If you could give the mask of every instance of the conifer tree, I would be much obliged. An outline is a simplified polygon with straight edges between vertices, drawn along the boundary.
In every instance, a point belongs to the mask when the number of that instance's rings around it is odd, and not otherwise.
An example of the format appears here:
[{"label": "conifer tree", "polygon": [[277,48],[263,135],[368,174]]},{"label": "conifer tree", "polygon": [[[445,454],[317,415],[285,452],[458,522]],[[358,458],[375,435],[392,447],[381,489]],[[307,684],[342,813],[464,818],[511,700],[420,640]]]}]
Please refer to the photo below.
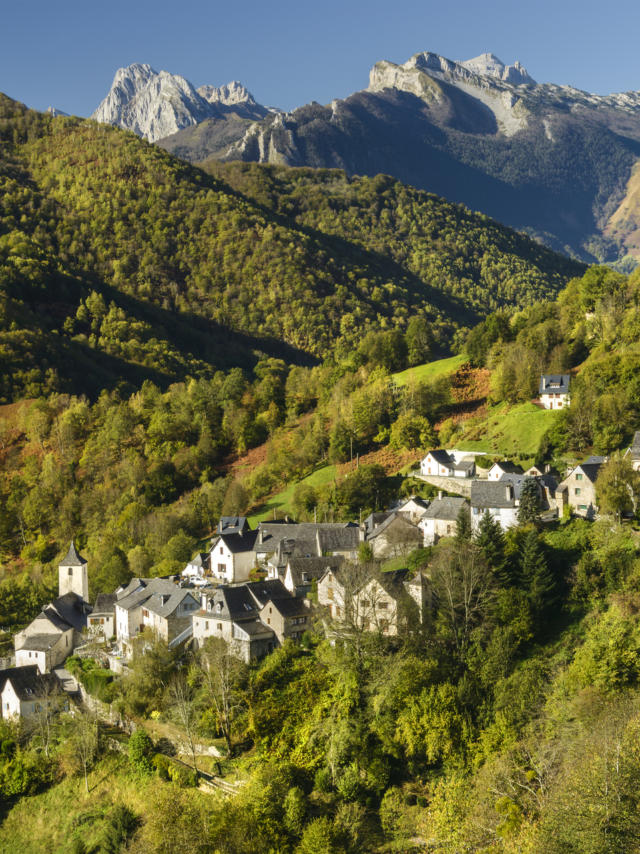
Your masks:
[{"label": "conifer tree", "polygon": [[537,483],[533,477],[525,477],[522,483],[518,513],[518,520],[519,524],[537,523],[540,517],[541,506],[539,488]]},{"label": "conifer tree", "polygon": [[505,552],[504,536],[500,523],[492,517],[489,511],[486,509],[480,520],[474,539],[476,544],[481,550],[489,567],[497,578],[504,580]]},{"label": "conifer tree", "polygon": [[456,531],[455,540],[459,543],[471,541],[472,534],[470,516],[470,507],[465,503],[461,507],[456,520]]},{"label": "conifer tree", "polygon": [[520,572],[522,584],[534,614],[538,616],[552,603],[555,597],[556,587],[555,581],[546,559],[537,531],[533,529],[527,533],[522,545],[520,557]]}]

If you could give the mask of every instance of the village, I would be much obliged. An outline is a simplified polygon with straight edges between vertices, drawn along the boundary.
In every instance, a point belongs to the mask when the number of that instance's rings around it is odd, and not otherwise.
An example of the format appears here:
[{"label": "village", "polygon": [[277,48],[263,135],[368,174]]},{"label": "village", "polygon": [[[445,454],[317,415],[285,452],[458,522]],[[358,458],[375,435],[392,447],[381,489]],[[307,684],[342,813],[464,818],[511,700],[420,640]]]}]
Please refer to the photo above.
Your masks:
[{"label": "village", "polygon": [[[76,695],[79,686],[63,666],[68,657],[88,649],[115,673],[125,672],[140,638],[161,639],[171,649],[187,646],[197,651],[210,636],[224,640],[231,654],[247,663],[261,659],[288,640],[298,644],[316,619],[323,620],[327,633],[346,622],[391,637],[403,632],[408,620],[428,621],[432,597],[428,568],[412,572],[405,566],[396,569],[397,560],[456,535],[459,525],[469,524],[472,534],[488,516],[505,531],[518,524],[523,493],[532,498],[542,524],[568,513],[593,521],[597,515],[596,479],[607,458],[591,456],[561,477],[548,466],[523,468],[505,459],[483,467],[485,453],[432,448],[425,455],[412,475],[438,489],[432,500],[411,496],[382,511],[373,512],[361,522],[298,522],[288,519],[262,521],[252,530],[245,516],[221,517],[207,549],[195,555],[179,575],[133,579],[110,594],[100,593],[93,604],[89,603],[89,565],[72,542],[58,569],[58,597],[48,604],[34,620],[14,637],[15,659],[0,674],[2,718],[25,717],[36,714],[53,696]],[[568,377],[541,377],[540,402],[549,409],[569,406]],[[625,453],[636,471],[640,470],[640,430]]]}]

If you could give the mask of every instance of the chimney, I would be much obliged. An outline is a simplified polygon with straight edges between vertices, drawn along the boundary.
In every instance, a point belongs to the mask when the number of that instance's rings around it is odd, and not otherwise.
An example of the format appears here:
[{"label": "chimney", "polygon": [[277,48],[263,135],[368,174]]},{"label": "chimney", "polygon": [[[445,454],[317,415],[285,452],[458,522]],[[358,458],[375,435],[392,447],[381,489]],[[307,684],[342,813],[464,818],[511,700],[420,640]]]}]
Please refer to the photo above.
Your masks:
[{"label": "chimney", "polygon": [[511,484],[507,484],[505,488],[506,490],[506,496],[507,500],[512,500],[513,496],[513,487]]}]

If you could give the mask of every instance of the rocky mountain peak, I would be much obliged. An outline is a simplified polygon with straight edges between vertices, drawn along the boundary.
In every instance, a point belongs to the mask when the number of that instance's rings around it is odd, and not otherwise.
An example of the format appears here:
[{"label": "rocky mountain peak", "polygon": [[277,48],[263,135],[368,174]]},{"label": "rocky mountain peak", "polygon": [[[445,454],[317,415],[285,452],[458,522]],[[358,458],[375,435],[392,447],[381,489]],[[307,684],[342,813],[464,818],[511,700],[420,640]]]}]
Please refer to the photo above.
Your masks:
[{"label": "rocky mountain peak", "polygon": [[150,141],[156,141],[210,118],[223,118],[229,110],[240,113],[247,113],[247,118],[256,119],[266,115],[267,110],[257,103],[249,91],[238,80],[221,87],[203,86],[197,89],[184,77],[165,71],[157,71],[147,64],[135,63],[117,70],[110,90],[92,116],[95,120],[125,128],[134,132]]},{"label": "rocky mountain peak", "polygon": [[477,74],[488,77],[493,77],[515,85],[530,84],[535,84],[535,80],[531,77],[519,61],[516,60],[513,65],[505,65],[494,53],[484,53],[474,58],[458,63],[460,65]]},{"label": "rocky mountain peak", "polygon": [[197,92],[210,103],[218,103],[228,106],[232,106],[240,104],[247,104],[253,106],[257,104],[256,100],[248,89],[238,81],[233,81],[221,87],[216,87],[209,85],[205,85],[198,87]]}]

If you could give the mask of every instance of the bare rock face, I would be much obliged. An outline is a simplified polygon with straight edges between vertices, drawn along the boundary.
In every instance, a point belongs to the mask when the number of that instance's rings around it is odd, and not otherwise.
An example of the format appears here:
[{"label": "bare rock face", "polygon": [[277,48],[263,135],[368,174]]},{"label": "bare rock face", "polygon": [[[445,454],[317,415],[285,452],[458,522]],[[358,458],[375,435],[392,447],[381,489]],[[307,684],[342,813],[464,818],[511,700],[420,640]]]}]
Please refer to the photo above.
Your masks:
[{"label": "bare rock face", "polygon": [[464,61],[459,64],[478,74],[490,77],[494,77],[515,85],[535,85],[535,80],[531,77],[523,66],[517,61],[512,65],[506,65],[497,57],[491,53],[485,53],[477,57]]},{"label": "bare rock face", "polygon": [[180,130],[212,118],[224,118],[229,110],[248,112],[247,118],[259,119],[266,115],[267,110],[259,105],[245,87],[236,81],[222,87],[204,86],[197,89],[184,77],[164,71],[157,72],[150,65],[135,63],[116,72],[111,89],[92,116],[95,120],[128,129],[150,141],[155,141],[175,133]]}]

